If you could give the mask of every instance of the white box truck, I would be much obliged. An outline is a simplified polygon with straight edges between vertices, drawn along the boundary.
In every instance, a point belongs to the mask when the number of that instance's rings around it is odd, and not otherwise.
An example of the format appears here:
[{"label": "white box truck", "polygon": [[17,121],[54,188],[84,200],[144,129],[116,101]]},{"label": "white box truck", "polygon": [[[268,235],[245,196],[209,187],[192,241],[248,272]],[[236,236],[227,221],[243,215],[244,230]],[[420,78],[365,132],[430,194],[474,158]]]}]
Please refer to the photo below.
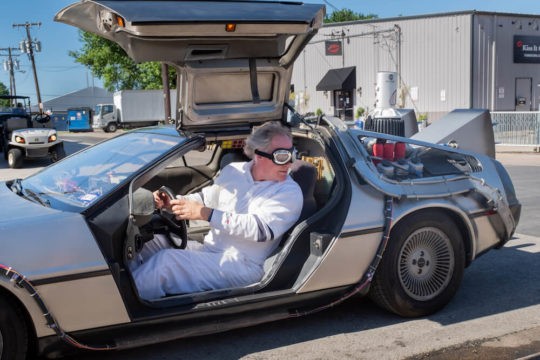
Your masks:
[{"label": "white box truck", "polygon": [[[100,104],[96,105],[92,125],[93,128],[100,128],[107,132],[113,132],[120,128],[129,128],[155,125],[167,122],[164,106],[164,97],[163,90],[122,90],[116,91],[113,95],[113,104]],[[175,117],[176,89],[170,89],[171,115],[173,121]]]}]

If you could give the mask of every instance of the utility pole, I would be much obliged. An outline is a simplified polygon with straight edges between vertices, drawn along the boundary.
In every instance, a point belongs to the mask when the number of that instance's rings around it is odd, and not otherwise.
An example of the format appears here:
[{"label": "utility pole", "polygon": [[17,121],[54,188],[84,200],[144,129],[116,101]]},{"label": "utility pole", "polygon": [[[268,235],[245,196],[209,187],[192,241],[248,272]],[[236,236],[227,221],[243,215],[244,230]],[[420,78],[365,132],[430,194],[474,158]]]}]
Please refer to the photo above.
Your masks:
[{"label": "utility pole", "polygon": [[41,27],[41,22],[31,23],[27,22],[23,24],[13,24],[13,28],[25,27],[26,31],[27,39],[20,42],[20,51],[28,54],[30,60],[32,65],[33,72],[36,90],[39,109],[39,113],[42,114],[43,112],[43,105],[41,99],[37,74],[35,63],[34,54],[34,50],[39,53],[41,50],[41,43],[37,39],[31,40],[30,29],[33,26]]},{"label": "utility pole", "polygon": [[17,55],[12,55],[12,50],[17,50],[17,48],[13,48],[10,47],[6,48],[0,48],[0,51],[8,51],[8,59],[4,61],[4,70],[9,72],[10,78],[10,95],[15,96],[16,96],[16,90],[14,72],[15,70],[19,70],[19,61],[13,59],[13,56],[19,56]]}]

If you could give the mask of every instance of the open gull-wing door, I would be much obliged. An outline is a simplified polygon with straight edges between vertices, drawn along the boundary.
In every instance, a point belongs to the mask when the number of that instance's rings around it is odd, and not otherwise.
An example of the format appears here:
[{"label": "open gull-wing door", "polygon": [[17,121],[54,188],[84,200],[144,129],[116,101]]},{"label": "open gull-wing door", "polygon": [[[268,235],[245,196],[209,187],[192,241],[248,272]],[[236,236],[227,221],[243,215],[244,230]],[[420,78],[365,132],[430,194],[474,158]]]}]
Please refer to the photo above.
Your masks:
[{"label": "open gull-wing door", "polygon": [[192,1],[172,0],[168,1],[84,0],[64,8],[56,16],[54,20],[70,24],[118,43],[135,62],[154,61],[166,62],[178,68],[179,110],[180,127],[187,129],[224,128],[248,125],[282,118],[284,101],[288,99],[293,62],[321,25],[326,10],[323,5],[286,1]]}]

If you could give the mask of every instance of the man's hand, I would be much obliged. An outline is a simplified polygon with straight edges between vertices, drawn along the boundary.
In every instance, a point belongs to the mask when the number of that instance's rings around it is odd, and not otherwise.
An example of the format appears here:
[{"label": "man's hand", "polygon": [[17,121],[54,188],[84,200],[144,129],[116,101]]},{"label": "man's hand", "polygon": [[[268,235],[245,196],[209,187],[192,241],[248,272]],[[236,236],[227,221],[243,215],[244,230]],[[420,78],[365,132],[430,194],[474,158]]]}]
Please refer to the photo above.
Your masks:
[{"label": "man's hand", "polygon": [[171,207],[171,200],[167,194],[159,190],[153,192],[154,200],[155,205],[156,209],[170,209]]},{"label": "man's hand", "polygon": [[172,211],[178,220],[203,220],[208,221],[212,211],[211,209],[198,202],[184,199],[176,199],[170,202]]}]

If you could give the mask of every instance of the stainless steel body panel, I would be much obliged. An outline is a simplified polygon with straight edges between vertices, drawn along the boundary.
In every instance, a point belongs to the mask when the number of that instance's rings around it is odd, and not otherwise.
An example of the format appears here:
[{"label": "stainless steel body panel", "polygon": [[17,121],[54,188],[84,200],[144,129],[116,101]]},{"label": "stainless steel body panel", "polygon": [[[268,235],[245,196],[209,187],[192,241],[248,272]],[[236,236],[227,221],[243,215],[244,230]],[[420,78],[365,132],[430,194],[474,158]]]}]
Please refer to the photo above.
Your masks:
[{"label": "stainless steel body panel", "polygon": [[421,131],[411,136],[411,138],[435,143],[445,143],[454,142],[459,148],[464,149],[495,158],[495,146],[494,135],[492,129],[493,125],[488,110],[468,110],[455,110],[446,115]]},{"label": "stainless steel body panel", "polygon": [[476,237],[474,257],[475,257],[487,250],[491,248],[500,244],[500,239],[498,234],[494,230],[493,226],[490,222],[488,216],[476,217],[478,218],[473,219],[474,227],[476,231]]},{"label": "stainless steel body panel", "polygon": [[0,202],[10,206],[4,206],[0,211],[0,229],[2,233],[0,263],[10,266],[26,276],[31,281],[109,269],[84,219],[80,214],[60,211],[45,207],[20,197],[11,192],[3,182],[0,186]]},{"label": "stainless steel body panel", "polygon": [[376,232],[363,235],[339,237],[333,241],[318,265],[299,288],[296,292],[300,293],[354,284],[358,283],[372,261],[381,240],[382,232]]},{"label": "stainless steel body panel", "polygon": [[[219,127],[247,126],[282,117],[284,103],[288,101],[293,62],[321,26],[325,10],[323,5],[294,2],[268,1],[209,2],[200,1],[81,1],[62,9],[55,17],[56,21],[67,23],[116,42],[136,61],[160,61],[169,63],[177,68],[179,89],[177,121],[182,129],[198,129],[212,124]],[[228,25],[234,25],[234,29],[229,29]]]},{"label": "stainless steel body panel", "polygon": [[[0,245],[2,249],[0,256],[0,264],[11,268],[24,276],[35,287],[45,303],[55,310],[54,315],[58,322],[72,330],[84,329],[130,321],[115,283],[110,273],[109,268],[84,219],[80,214],[55,210],[32,202],[11,192],[4,183],[0,183],[0,203],[10,205],[0,208]],[[37,313],[33,305],[29,305],[30,314],[34,319],[39,336],[50,334],[51,330],[45,326],[43,315],[38,309]],[[22,294],[18,290],[17,295],[26,304],[33,304],[28,293]],[[9,287],[14,284],[0,283],[10,291]]]},{"label": "stainless steel body panel", "polygon": [[[488,216],[486,212],[493,209],[493,202],[498,198],[496,209],[502,218],[509,206],[502,180],[496,169],[494,161],[490,156],[434,144],[418,142],[410,139],[388,136],[391,141],[403,141],[420,146],[428,146],[444,153],[473,157],[478,163],[479,169],[463,173],[464,177],[456,176],[441,176],[425,177],[412,180],[395,181],[388,179],[377,171],[373,166],[372,161],[367,155],[358,141],[359,132],[341,127],[339,121],[335,121],[336,132],[355,165],[357,173],[367,181],[371,186],[363,186],[378,194],[378,199],[372,202],[366,192],[361,196],[357,182],[353,181],[354,187],[350,211],[344,229],[350,226],[351,215],[361,212],[369,217],[379,216],[379,222],[382,226],[382,198],[384,193],[395,198],[393,210],[393,225],[409,214],[423,209],[436,208],[443,208],[456,214],[461,220],[465,226],[470,240],[471,256],[469,260],[473,260],[476,255],[497,244],[506,241],[497,234],[487,220]],[[513,232],[516,224],[510,225],[508,231]],[[468,194],[481,194],[478,196],[468,196]],[[371,209],[367,213],[364,209]],[[382,133],[377,135],[385,137]],[[371,221],[370,226],[375,222]]]},{"label": "stainless steel body panel", "polygon": [[115,282],[111,275],[107,275],[60,282],[39,286],[36,288],[45,301],[49,309],[63,329],[70,332],[75,331],[125,323],[130,322],[130,318],[128,314]]},{"label": "stainless steel body panel", "polygon": [[[292,3],[275,1],[253,2],[242,1],[236,2],[172,1],[84,1],[70,5],[63,9],[56,15],[55,20],[76,26],[87,31],[93,32],[116,42],[136,61],[164,61],[179,62],[215,58],[281,58],[281,62],[287,66],[292,62],[321,25],[324,17],[324,6],[313,4]],[[235,31],[227,31],[225,27],[229,23],[236,24]],[[156,52],[156,39],[161,42]],[[289,39],[289,35],[295,35],[295,39]],[[121,23],[117,16],[123,18]]]}]

